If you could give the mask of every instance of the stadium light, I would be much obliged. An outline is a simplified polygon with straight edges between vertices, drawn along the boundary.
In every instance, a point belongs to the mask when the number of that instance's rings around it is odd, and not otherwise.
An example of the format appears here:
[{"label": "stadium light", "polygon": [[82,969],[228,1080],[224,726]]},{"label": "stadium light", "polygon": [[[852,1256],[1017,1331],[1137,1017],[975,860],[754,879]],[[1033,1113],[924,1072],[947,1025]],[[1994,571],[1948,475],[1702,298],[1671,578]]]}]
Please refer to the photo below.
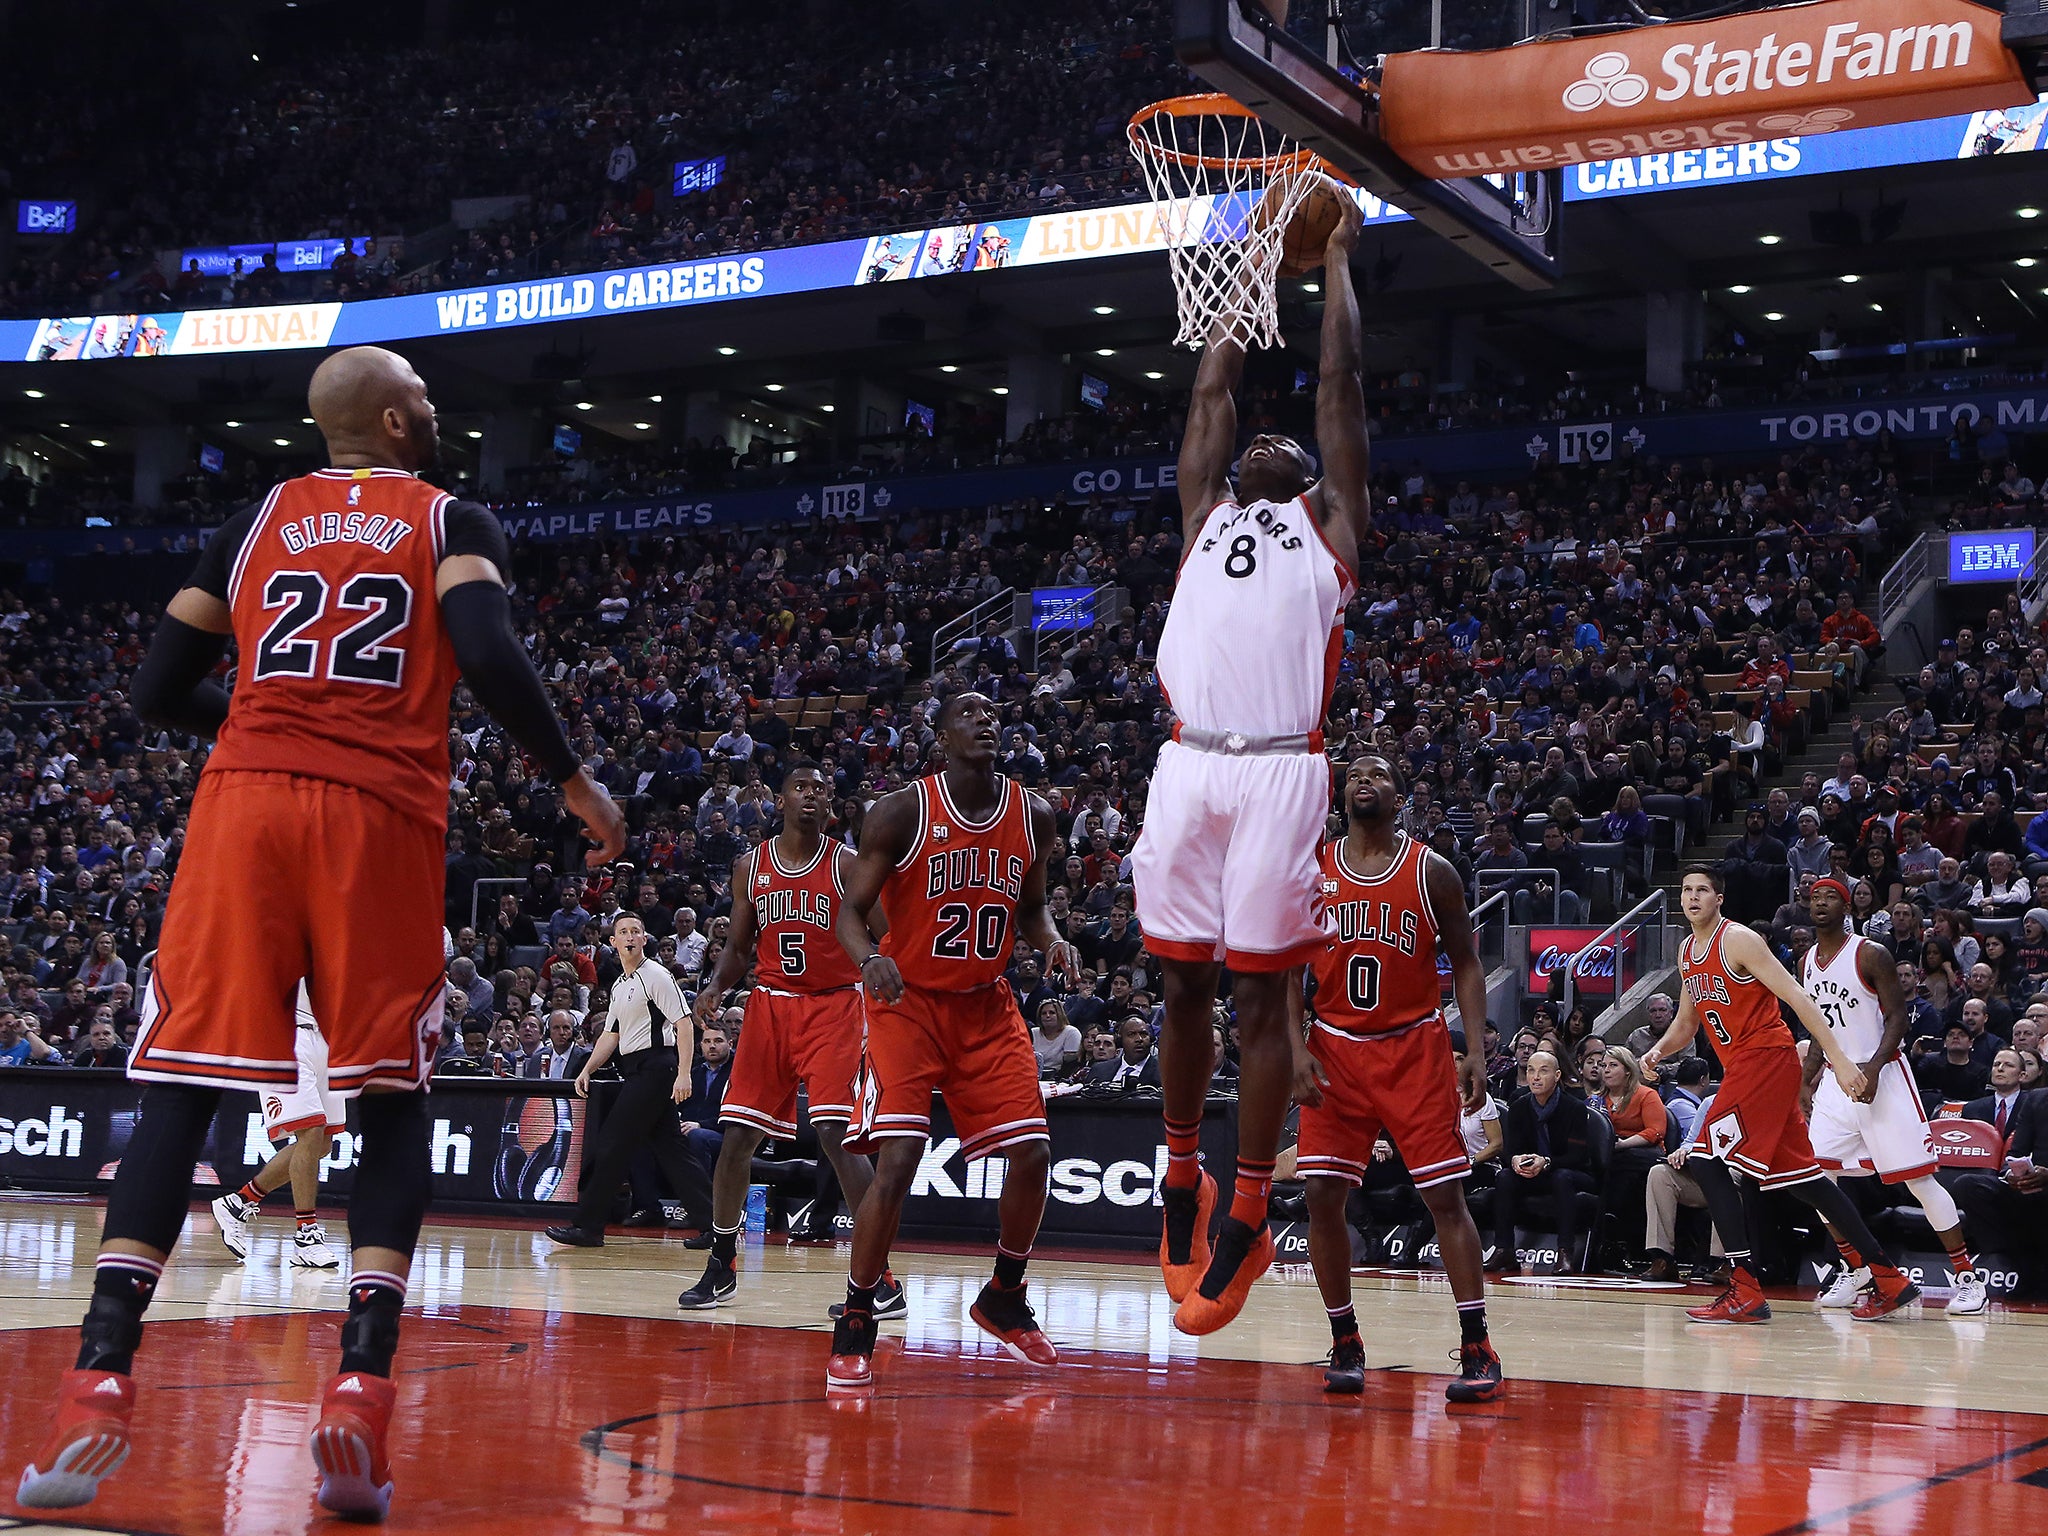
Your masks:
[{"label": "stadium light", "polygon": [[663,396],[659,394],[653,394],[648,397],[649,402],[659,405],[663,402]]},{"label": "stadium light", "polygon": [[737,354],[737,349],[731,346],[721,346],[717,348],[718,355],[729,357]]},{"label": "stadium light", "polygon": [[1764,318],[1768,321],[1775,322],[1782,321],[1785,317],[1782,311],[1771,311],[1765,313]]},{"label": "stadium light", "polygon": [[828,403],[821,406],[821,410],[825,413],[833,413],[837,408],[834,404]]},{"label": "stadium light", "polygon": [[575,408],[580,411],[589,411],[593,409],[593,403],[588,401],[580,401],[575,403]]},{"label": "stadium light", "polygon": [[1007,386],[995,386],[992,391],[995,395],[1002,396],[1006,396],[1011,392]]},{"label": "stadium light", "polygon": [[1114,306],[1103,304],[1094,306],[1093,312],[1099,316],[1106,316],[1115,313]]},{"label": "stadium light", "polygon": [[634,422],[634,428],[643,432],[652,430],[651,424],[646,422]]},{"label": "stadium light", "polygon": [[946,374],[958,373],[958,366],[949,364],[947,365],[941,365],[939,371]]},{"label": "stadium light", "polygon": [[1751,292],[1751,285],[1743,284],[1737,284],[1730,287],[1728,291],[1732,294],[1739,295],[1745,295]]},{"label": "stadium light", "polygon": [[2023,268],[2031,268],[2037,264],[2036,258],[2032,257],[2023,257],[2017,259],[2015,264]]},{"label": "stadium light", "polygon": [[772,392],[781,392],[785,386],[779,383],[769,383],[764,386],[767,391]]},{"label": "stadium light", "polygon": [[36,389],[28,389],[23,392],[27,398],[34,399],[41,399],[45,397],[43,391]]},{"label": "stadium light", "polygon": [[276,446],[283,447],[287,447],[291,446],[291,440],[284,437],[277,437],[272,440]]},{"label": "stadium light", "polygon": [[2028,206],[2015,210],[2017,217],[2029,220],[2039,217],[2041,212],[2039,208]]},{"label": "stadium light", "polygon": [[479,440],[484,436],[483,431],[472,429],[466,432],[467,437],[472,440]]},{"label": "stadium light", "polygon": [[1853,284],[1860,281],[1860,275],[1851,273],[1841,275],[1840,281],[1845,284]]},{"label": "stadium light", "polygon": [[1146,378],[1157,381],[1163,378],[1163,372],[1156,370],[1150,370],[1145,373]]},{"label": "stadium light", "polygon": [[1306,282],[1302,285],[1302,292],[1309,294],[1316,294],[1320,292],[1320,285],[1312,281]]},{"label": "stadium light", "polygon": [[230,429],[239,429],[243,423],[233,420],[228,420],[224,425]]},{"label": "stadium light", "polygon": [[1107,357],[1115,355],[1115,348],[1104,347],[1095,349],[1095,355],[1103,357]]},{"label": "stadium light", "polygon": [[107,442],[102,439],[95,438],[89,440],[90,446],[96,449],[103,449],[107,446]]},{"label": "stadium light", "polygon": [[315,425],[315,419],[309,416],[302,417],[302,424],[310,426]]},{"label": "stadium light", "polygon": [[1773,246],[1781,242],[1782,237],[1776,234],[1764,234],[1759,237],[1759,243],[1769,246]]}]

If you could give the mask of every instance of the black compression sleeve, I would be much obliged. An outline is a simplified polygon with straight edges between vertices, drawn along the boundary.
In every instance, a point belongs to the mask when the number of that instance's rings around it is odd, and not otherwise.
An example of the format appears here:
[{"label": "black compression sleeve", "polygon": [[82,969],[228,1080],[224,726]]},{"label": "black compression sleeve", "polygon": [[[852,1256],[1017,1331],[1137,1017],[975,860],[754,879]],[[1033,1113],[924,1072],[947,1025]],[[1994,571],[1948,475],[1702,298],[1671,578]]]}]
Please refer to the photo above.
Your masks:
[{"label": "black compression sleeve", "polygon": [[443,616],[464,679],[478,701],[557,783],[573,776],[580,765],[547,696],[539,676],[512,628],[509,597],[503,588],[489,581],[473,581],[454,586],[440,598]]},{"label": "black compression sleeve", "polygon": [[211,739],[217,735],[228,715],[229,694],[209,676],[226,652],[229,636],[197,628],[168,615],[161,622],[133,680],[133,702],[139,714],[154,725]]}]

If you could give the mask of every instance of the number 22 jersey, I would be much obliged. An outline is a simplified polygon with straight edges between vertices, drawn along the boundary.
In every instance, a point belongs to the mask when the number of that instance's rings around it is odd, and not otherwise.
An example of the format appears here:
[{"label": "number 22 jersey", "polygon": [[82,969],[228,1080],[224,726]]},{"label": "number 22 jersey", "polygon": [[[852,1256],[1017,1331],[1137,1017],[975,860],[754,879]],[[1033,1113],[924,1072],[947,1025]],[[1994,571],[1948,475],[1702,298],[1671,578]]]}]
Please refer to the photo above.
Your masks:
[{"label": "number 22 jersey", "polygon": [[449,704],[458,671],[434,587],[439,566],[451,554],[478,554],[507,572],[510,556],[501,524],[485,508],[463,503],[402,470],[324,469],[278,485],[261,504],[232,518],[210,538],[189,584],[228,602],[239,664],[229,712],[207,770],[279,772],[347,784],[438,826],[445,825],[449,778]]}]

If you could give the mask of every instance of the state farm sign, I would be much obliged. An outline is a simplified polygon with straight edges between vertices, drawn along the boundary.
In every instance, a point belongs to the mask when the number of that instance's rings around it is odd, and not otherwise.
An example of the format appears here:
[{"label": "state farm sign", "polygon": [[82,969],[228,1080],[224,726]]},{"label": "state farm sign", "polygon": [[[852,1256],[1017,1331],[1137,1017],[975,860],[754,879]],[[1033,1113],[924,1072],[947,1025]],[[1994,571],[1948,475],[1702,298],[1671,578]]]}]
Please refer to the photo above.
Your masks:
[{"label": "state farm sign", "polygon": [[[1613,997],[1616,993],[1617,945],[1611,941],[1594,947],[1591,943],[1603,930],[1590,926],[1532,927],[1528,932],[1529,960],[1526,990],[1538,998],[1547,991],[1553,972],[1567,963],[1572,963],[1575,995]],[[1633,954],[1634,932],[1626,931],[1618,936],[1622,954]]]},{"label": "state farm sign", "polygon": [[2000,12],[1962,0],[1821,0],[1709,20],[1480,52],[1407,51],[1386,57],[1381,88],[1382,132],[1404,159],[1426,176],[1449,178],[1803,136],[2030,103],[2033,99],[2016,58],[2000,44]]}]

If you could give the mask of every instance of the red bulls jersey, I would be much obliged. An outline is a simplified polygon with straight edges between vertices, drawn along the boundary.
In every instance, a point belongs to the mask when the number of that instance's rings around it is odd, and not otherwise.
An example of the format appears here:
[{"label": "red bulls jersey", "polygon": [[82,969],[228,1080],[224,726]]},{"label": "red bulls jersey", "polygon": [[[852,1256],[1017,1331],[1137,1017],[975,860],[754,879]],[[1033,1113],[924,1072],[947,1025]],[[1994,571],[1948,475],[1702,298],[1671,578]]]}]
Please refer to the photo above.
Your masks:
[{"label": "red bulls jersey", "polygon": [[279,484],[257,513],[230,565],[226,590],[240,662],[231,707],[207,769],[287,772],[351,785],[440,826],[445,825],[449,780],[449,705],[458,672],[434,588],[443,551],[449,495],[401,470],[329,469]]},{"label": "red bulls jersey", "polygon": [[1382,1034],[1404,1029],[1441,1012],[1441,987],[1437,965],[1437,929],[1422,875],[1427,847],[1402,834],[1391,866],[1377,877],[1363,877],[1350,867],[1342,841],[1326,843],[1321,851],[1322,901],[1331,943],[1314,963],[1316,1015],[1326,1026],[1354,1035]]},{"label": "red bulls jersey", "polygon": [[769,838],[753,853],[746,897],[752,902],[757,930],[756,983],[773,991],[807,995],[851,988],[859,982],[859,972],[833,933],[842,892],[838,854],[843,845],[825,838],[809,863],[801,868],[785,867],[777,852],[779,838]]},{"label": "red bulls jersey", "polygon": [[998,774],[999,804],[990,818],[977,824],[963,817],[952,804],[941,774],[919,779],[910,789],[918,798],[919,826],[914,845],[885,883],[880,901],[890,927],[880,946],[909,985],[935,991],[971,991],[1000,979],[1009,962],[1023,880],[1036,854],[1027,792],[1013,780]]},{"label": "red bulls jersey", "polygon": [[1778,997],[1753,977],[1738,972],[1722,953],[1721,941],[1730,924],[1726,918],[1719,920],[1704,946],[1690,933],[1680,946],[1679,967],[1682,985],[1718,1053],[1769,1048],[1790,1048],[1794,1042],[1782,1016]]}]

